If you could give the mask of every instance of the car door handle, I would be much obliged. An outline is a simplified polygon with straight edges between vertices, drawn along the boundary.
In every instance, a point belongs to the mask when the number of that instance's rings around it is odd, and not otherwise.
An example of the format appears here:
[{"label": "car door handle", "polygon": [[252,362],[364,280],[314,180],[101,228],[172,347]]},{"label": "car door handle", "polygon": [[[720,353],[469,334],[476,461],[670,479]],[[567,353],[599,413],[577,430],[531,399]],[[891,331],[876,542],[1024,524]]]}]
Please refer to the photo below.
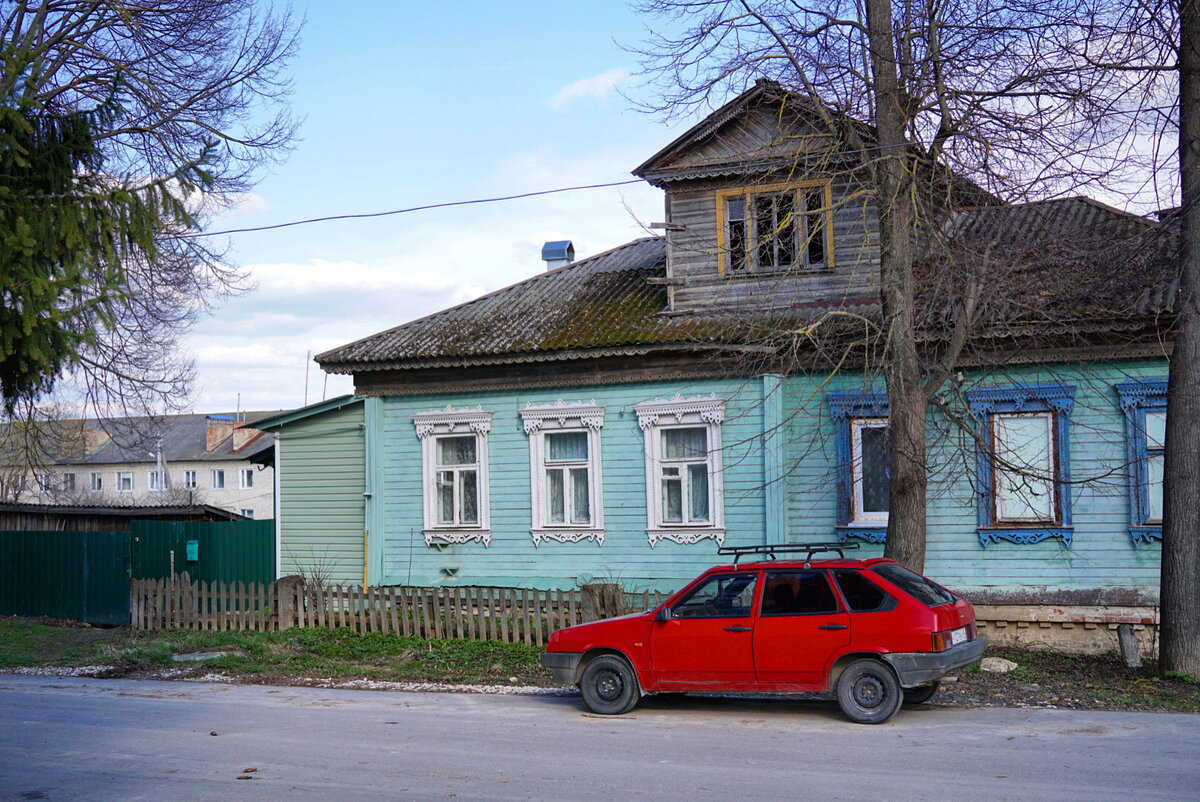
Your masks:
[{"label": "car door handle", "polygon": [[842,624],[825,624],[818,627],[821,630],[843,630],[847,628],[847,626]]},{"label": "car door handle", "polygon": [[752,630],[752,628],[748,626],[730,626],[725,628],[725,631],[730,632],[748,632]]}]

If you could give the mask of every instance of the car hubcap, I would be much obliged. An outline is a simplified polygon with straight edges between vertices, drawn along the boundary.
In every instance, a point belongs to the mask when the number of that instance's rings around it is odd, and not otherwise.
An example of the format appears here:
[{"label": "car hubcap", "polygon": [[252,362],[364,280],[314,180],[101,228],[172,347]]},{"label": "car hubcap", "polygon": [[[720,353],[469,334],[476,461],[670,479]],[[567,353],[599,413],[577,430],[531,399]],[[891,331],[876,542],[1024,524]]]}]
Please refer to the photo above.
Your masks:
[{"label": "car hubcap", "polygon": [[865,676],[858,679],[854,687],[854,701],[863,708],[874,708],[882,703],[884,696],[884,690],[882,685],[876,677]]},{"label": "car hubcap", "polygon": [[620,677],[614,672],[610,671],[606,671],[598,676],[596,680],[596,691],[599,696],[606,701],[611,701],[619,697],[621,693],[623,685]]}]

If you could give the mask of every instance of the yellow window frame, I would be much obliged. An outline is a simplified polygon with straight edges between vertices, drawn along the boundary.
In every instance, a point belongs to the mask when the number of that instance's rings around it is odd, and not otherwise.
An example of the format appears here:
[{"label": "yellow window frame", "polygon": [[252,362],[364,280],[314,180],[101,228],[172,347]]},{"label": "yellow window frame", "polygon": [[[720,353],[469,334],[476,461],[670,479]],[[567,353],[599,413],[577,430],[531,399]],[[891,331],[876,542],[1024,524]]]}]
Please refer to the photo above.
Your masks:
[{"label": "yellow window frame", "polygon": [[[801,191],[819,188],[823,196],[823,241],[825,260],[822,271],[834,268],[832,185],[832,180],[825,179],[746,186],[716,191],[717,217],[717,257],[718,275],[726,275],[728,265],[726,241],[726,208],[728,199],[741,197],[746,200],[746,209],[750,208],[750,197],[757,195],[775,194],[791,190],[798,198]],[[746,257],[747,272],[752,273],[756,271],[756,263],[752,256],[754,246],[753,237],[747,236]],[[764,272],[780,272],[773,270]]]}]

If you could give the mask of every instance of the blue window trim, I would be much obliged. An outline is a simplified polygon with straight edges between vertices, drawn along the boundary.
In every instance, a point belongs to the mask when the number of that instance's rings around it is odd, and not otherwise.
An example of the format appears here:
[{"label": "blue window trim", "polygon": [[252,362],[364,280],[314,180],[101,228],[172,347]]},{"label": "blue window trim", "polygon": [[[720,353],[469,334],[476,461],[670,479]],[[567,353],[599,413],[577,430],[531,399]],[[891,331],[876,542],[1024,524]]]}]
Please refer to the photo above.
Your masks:
[{"label": "blue window trim", "polygon": [[[1003,540],[1018,544],[1033,544],[1049,539],[1058,539],[1068,548],[1072,545],[1073,531],[1070,491],[1069,416],[1073,408],[1074,387],[1057,384],[1021,384],[1009,386],[976,388],[967,392],[966,397],[972,415],[979,427],[976,463],[978,536],[983,547]],[[1040,524],[1028,526],[996,523],[994,515],[994,493],[992,455],[990,448],[991,415],[1021,412],[1052,412],[1054,416],[1056,507],[1057,523],[1052,525]]]},{"label": "blue window trim", "polygon": [[881,544],[886,542],[887,527],[876,525],[853,525],[852,520],[852,470],[850,420],[862,418],[888,418],[889,410],[886,392],[879,390],[849,390],[829,393],[826,398],[835,427],[835,439],[837,463],[837,520],[836,533],[839,541],[845,542],[850,536],[871,543]]},{"label": "blue window trim", "polygon": [[1148,523],[1149,513],[1147,452],[1145,430],[1146,413],[1150,411],[1165,411],[1167,407],[1167,378],[1153,377],[1129,380],[1115,386],[1121,408],[1126,417],[1127,476],[1129,507],[1129,533],[1134,548],[1140,544],[1162,539],[1162,525]]}]

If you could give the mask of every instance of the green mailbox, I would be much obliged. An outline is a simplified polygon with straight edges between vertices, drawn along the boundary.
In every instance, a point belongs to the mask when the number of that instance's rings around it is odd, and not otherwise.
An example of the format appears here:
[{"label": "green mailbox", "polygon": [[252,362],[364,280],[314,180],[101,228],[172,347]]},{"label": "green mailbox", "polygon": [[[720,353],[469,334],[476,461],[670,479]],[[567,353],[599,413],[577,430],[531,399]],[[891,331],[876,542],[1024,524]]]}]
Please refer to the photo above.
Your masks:
[{"label": "green mailbox", "polygon": [[190,562],[198,562],[198,540],[194,539],[186,541],[186,559]]}]

